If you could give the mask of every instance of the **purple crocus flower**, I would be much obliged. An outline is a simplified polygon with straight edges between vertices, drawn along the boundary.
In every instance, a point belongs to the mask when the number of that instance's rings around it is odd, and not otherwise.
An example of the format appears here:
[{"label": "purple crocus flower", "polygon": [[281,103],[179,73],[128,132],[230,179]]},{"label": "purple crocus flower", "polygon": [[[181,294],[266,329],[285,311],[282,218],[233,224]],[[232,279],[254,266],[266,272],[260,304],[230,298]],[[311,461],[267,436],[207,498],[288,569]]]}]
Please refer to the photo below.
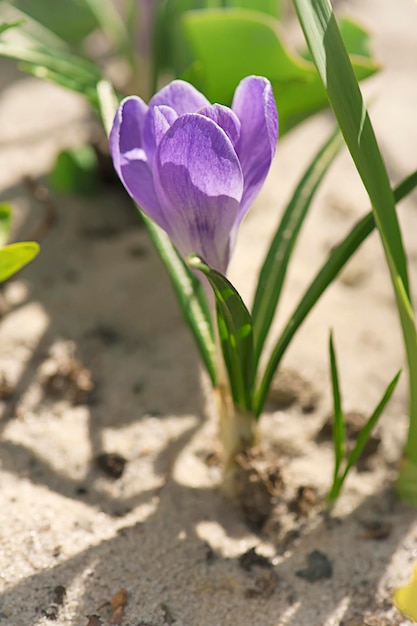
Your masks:
[{"label": "purple crocus flower", "polygon": [[218,104],[212,104],[190,84],[179,80],[174,81],[153,96],[148,106],[139,97],[131,96],[122,101],[117,111],[110,137],[110,146],[115,168],[129,194],[147,215],[166,231],[182,256],[196,252],[212,267],[225,274],[235,241],[238,227],[264,182],[276,149],[278,134],[278,118],[272,89],[268,80],[262,77],[250,76],[241,81],[235,92],[231,109]]}]

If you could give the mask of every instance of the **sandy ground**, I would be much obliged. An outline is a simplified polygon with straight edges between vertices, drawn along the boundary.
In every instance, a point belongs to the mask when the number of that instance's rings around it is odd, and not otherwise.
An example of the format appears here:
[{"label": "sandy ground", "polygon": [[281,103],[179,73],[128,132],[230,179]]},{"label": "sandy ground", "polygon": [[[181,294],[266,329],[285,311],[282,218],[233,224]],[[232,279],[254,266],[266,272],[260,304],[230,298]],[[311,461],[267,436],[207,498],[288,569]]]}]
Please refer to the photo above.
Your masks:
[{"label": "sandy ground", "polygon": [[[21,180],[28,174],[38,185],[62,147],[81,143],[88,135],[88,114],[80,98],[15,72],[12,63],[0,62],[1,102],[0,186],[2,199],[15,207],[14,237],[21,240],[42,233],[42,251],[38,259],[4,287],[0,328],[0,624],[6,626],[58,625],[189,626],[374,626],[411,624],[392,607],[391,590],[408,579],[417,556],[417,512],[394,499],[392,488],[407,423],[407,395],[405,375],[380,424],[382,442],[363,471],[352,473],[331,520],[297,494],[300,487],[312,486],[311,494],[325,495],[330,483],[332,467],[331,445],[316,438],[330,411],[327,342],[332,327],[338,352],[345,409],[368,415],[404,359],[398,321],[381,247],[376,234],[364,245],[306,322],[285,358],[284,369],[302,377],[292,404],[285,409],[270,404],[260,426],[279,467],[283,485],[275,500],[276,507],[261,531],[250,530],[243,515],[219,494],[220,471],[212,454],[216,449],[216,424],[197,353],[180,316],[166,275],[127,198],[110,188],[93,200],[53,197],[57,223],[45,230],[45,208]],[[372,118],[394,184],[415,168],[417,137],[415,109],[417,103],[416,4],[413,0],[353,0],[347,8],[371,29],[384,71],[365,86],[366,97],[372,100]],[[298,177],[331,128],[330,114],[322,114],[282,141],[265,188],[243,226],[230,271],[231,278],[249,302],[267,243]],[[348,155],[341,154],[323,186],[301,236],[276,324],[277,331],[329,250],[369,206]],[[399,212],[409,257],[412,286],[417,290],[417,216],[415,195],[402,203]],[[315,549],[325,555],[328,577],[312,582],[298,575]],[[116,453],[127,460],[120,479],[110,478],[96,460],[101,453]],[[312,412],[302,411],[306,394],[314,399]]]}]

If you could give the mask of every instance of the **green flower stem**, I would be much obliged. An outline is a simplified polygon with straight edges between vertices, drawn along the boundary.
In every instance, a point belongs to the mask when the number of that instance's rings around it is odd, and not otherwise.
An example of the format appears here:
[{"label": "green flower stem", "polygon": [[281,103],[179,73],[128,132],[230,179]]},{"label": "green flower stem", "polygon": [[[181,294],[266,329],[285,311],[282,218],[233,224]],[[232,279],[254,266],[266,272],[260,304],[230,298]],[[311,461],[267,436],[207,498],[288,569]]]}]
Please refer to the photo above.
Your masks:
[{"label": "green flower stem", "polygon": [[[234,490],[233,483],[233,477],[236,467],[236,459],[237,455],[248,450],[256,444],[257,422],[252,413],[239,407],[234,403],[230,387],[230,383],[223,355],[218,327],[216,323],[215,337],[216,343],[216,384],[213,388],[214,397],[218,420],[219,436],[222,452],[222,461],[224,465],[224,486],[229,495],[233,495]],[[212,319],[216,319],[216,314],[214,310]]]}]

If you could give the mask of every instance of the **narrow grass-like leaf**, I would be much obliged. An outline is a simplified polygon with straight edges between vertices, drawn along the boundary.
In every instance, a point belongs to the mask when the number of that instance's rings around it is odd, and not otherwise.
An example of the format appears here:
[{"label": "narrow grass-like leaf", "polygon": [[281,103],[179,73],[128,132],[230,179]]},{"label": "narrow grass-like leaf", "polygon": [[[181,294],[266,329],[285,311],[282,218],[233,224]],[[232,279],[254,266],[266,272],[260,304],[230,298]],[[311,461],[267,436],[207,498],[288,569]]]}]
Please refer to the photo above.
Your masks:
[{"label": "narrow grass-like leaf", "polygon": [[[351,257],[375,228],[375,221],[373,212],[371,211],[358,221],[344,239],[336,246],[331,251],[328,258],[322,266],[296,306],[274,347],[269,359],[255,395],[254,404],[254,412],[258,417],[261,413],[274,375],[288,346],[299,328],[323,293],[336,277]],[[406,197],[411,191],[417,187],[417,170],[401,182],[394,191],[394,196],[397,203]]]},{"label": "narrow grass-like leaf", "polygon": [[389,401],[395,389],[402,371],[399,370],[386,389],[382,398],[378,405],[361,430],[352,449],[347,458],[344,470],[340,473],[340,465],[338,471],[335,475],[331,490],[328,495],[328,501],[331,506],[338,498],[346,478],[350,470],[357,464],[360,457],[372,432],[376,425],[385,407]]},{"label": "narrow grass-like leaf", "polygon": [[251,317],[239,294],[230,282],[220,273],[212,269],[197,255],[190,255],[186,261],[191,267],[200,271],[206,276],[213,290],[217,307],[217,311],[219,335],[229,379],[232,396],[236,405],[245,410],[251,410],[253,375],[253,331]]},{"label": "narrow grass-like leaf", "polygon": [[70,76],[82,82],[95,85],[101,77],[101,73],[95,65],[86,60],[65,51],[52,50],[44,49],[40,47],[34,48],[22,46],[4,41],[0,41],[0,54],[13,59],[49,69],[53,72],[59,73]]},{"label": "narrow grass-like leaf", "polygon": [[[26,12],[9,3],[4,0],[0,0],[0,14],[3,20],[8,23],[14,22],[20,27],[7,34],[6,40],[12,43],[16,43],[29,46],[40,45],[46,48],[69,51],[69,45],[53,31],[48,28],[43,21],[33,17]],[[20,1],[20,7],[23,2]]]},{"label": "narrow grass-like leaf", "polygon": [[[409,374],[410,423],[404,455],[417,466],[417,333],[408,280],[407,263],[396,213],[394,200],[384,163],[377,143],[376,138],[335,19],[329,0],[293,0],[302,27],[317,68],[327,92],[328,97],[356,166],[371,200],[393,285],[406,349]],[[417,505],[415,488],[409,497]],[[407,494],[402,491],[402,497],[408,498]]]},{"label": "narrow grass-like leaf", "polygon": [[0,249],[0,283],[8,279],[34,258],[39,253],[39,245],[35,242],[22,242],[8,245]]},{"label": "narrow grass-like leaf", "polygon": [[329,0],[293,0],[302,27],[311,53],[346,142],[372,203],[384,246],[394,264],[393,270],[399,273],[407,294],[409,293],[406,260],[395,210],[395,203],[385,167],[367,111],[345,47]]},{"label": "narrow grass-like leaf", "polygon": [[300,181],[284,213],[275,235],[272,241],[261,269],[252,309],[254,332],[255,358],[255,368],[257,367],[267,335],[274,317],[281,293],[290,259],[301,228],[312,202],[314,196],[323,178],[334,159],[344,144],[340,133],[337,129],[326,142],[313,159],[307,170]]},{"label": "narrow grass-like leaf", "polygon": [[21,25],[22,23],[21,19],[16,21],[12,22],[4,22],[0,24],[0,35],[10,29],[15,28]]},{"label": "narrow grass-like leaf", "polygon": [[333,482],[335,483],[339,475],[340,467],[345,455],[345,430],[346,432],[344,413],[343,413],[338,372],[337,361],[334,347],[332,331],[329,340],[329,345],[330,365],[333,401],[333,435],[334,457],[335,461]]},{"label": "narrow grass-like leaf", "polygon": [[106,134],[109,136],[119,101],[112,84],[105,80],[100,80],[96,86],[98,101],[98,105],[99,111]]},{"label": "narrow grass-like leaf", "polygon": [[342,476],[342,481],[343,481],[351,468],[356,465],[364,449],[369,437],[385,407],[389,401],[395,389],[401,374],[403,370],[399,370],[387,387],[380,402],[360,432],[353,448],[347,458],[347,464]]},{"label": "narrow grass-like leaf", "polygon": [[[7,16],[12,13],[23,15],[26,23],[30,22],[30,32],[42,29],[73,46],[77,46],[98,27],[98,23],[94,16],[85,2],[78,0],[65,0],[58,5],[50,0],[11,0],[11,2],[0,2],[0,13]],[[50,45],[47,40],[40,39],[46,45]]]},{"label": "narrow grass-like leaf", "polygon": [[[96,84],[102,79],[100,69],[92,63],[72,53],[65,47],[65,43],[51,33],[39,25],[39,34],[35,28],[35,37],[25,31],[26,23],[20,28],[11,32],[11,37],[7,31],[4,38],[0,39],[0,56],[11,58],[21,63],[21,68],[28,73],[40,78],[54,83],[81,94],[88,99],[93,106],[97,106]],[[50,45],[39,40],[40,34],[45,31],[45,42],[52,41]],[[29,23],[33,28],[33,20]]]},{"label": "narrow grass-like leaf", "polygon": [[129,43],[129,34],[121,15],[112,0],[84,0],[84,3],[95,17],[102,30],[105,34],[114,44],[118,50],[124,51]]}]

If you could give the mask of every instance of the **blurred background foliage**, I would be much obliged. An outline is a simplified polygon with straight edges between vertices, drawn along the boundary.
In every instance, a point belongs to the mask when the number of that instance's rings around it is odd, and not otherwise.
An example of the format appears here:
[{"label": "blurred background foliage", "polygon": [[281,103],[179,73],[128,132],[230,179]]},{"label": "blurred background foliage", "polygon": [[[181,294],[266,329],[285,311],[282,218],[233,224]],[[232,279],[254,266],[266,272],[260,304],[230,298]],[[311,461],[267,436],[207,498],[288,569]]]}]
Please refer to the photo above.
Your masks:
[{"label": "blurred background foliage", "polygon": [[[0,42],[0,53],[24,62],[24,69],[43,77],[80,91],[95,103],[95,86],[102,76],[109,77],[122,94],[137,93],[147,100],[165,82],[173,78],[182,78],[192,83],[212,101],[229,105],[236,86],[243,77],[252,74],[266,76],[272,82],[279,110],[281,136],[303,120],[326,106],[327,100],[316,70],[305,49],[296,50],[289,46],[284,36],[286,22],[291,16],[281,0],[65,0],[57,9],[55,0],[15,0],[11,2],[0,1],[0,21],[18,26],[4,32]],[[379,66],[372,54],[370,37],[366,30],[351,19],[343,18],[340,23],[346,45],[350,53],[357,77],[361,80],[375,73]]]},{"label": "blurred background foliage", "polygon": [[[250,74],[265,75],[272,83],[279,112],[281,137],[304,120],[327,106],[327,98],[317,71],[305,48],[297,50],[286,42],[286,28],[294,17],[286,0],[66,0],[57,7],[56,0],[0,0],[0,55],[17,60],[22,70],[82,94],[97,112],[100,106],[97,85],[106,78],[115,86],[119,96],[136,93],[148,101],[161,86],[174,78],[186,79],[205,94],[210,101],[230,105],[235,88],[242,78]],[[51,186],[57,191],[90,194],[97,190],[97,169],[101,163],[92,150],[87,149],[67,151],[59,156],[50,178]],[[352,19],[340,18],[342,33],[358,79],[363,79],[375,73],[380,67],[372,54],[370,34]]]}]

